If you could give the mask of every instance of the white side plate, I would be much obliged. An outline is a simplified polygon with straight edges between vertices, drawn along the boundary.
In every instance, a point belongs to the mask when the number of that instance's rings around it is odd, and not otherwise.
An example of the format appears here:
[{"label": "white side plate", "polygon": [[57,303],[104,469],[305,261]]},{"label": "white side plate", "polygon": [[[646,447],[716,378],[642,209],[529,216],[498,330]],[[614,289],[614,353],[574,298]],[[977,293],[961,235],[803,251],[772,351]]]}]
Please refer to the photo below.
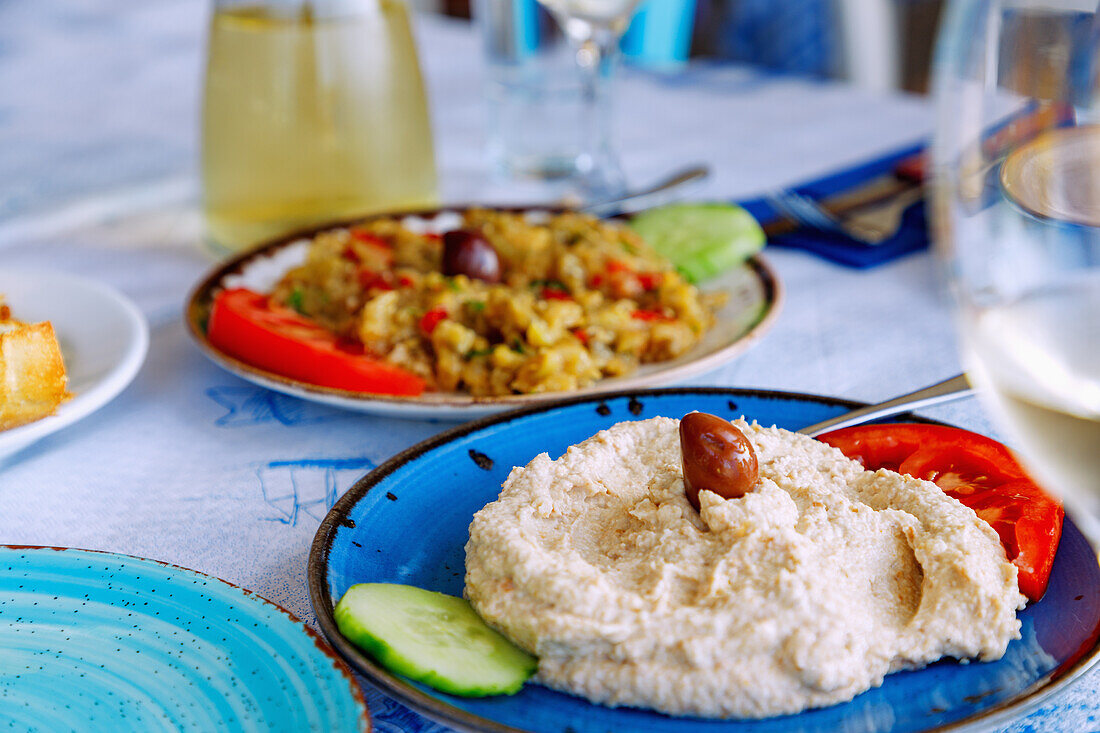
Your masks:
[{"label": "white side plate", "polygon": [[71,274],[41,270],[18,270],[0,269],[0,290],[16,319],[28,323],[51,321],[58,338],[69,378],[68,388],[74,397],[61,405],[56,414],[26,425],[0,432],[0,458],[5,457],[87,416],[114,398],[132,381],[144,361],[149,346],[149,330],[144,316],[132,302],[106,285]]}]

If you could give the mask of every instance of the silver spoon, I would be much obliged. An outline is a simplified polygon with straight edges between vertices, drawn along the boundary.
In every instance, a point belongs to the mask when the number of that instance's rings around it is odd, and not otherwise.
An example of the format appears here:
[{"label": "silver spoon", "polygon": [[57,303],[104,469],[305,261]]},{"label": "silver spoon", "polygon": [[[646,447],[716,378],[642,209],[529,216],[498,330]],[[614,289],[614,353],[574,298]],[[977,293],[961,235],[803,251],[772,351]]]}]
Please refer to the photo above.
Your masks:
[{"label": "silver spoon", "polygon": [[974,390],[965,375],[961,374],[949,379],[884,402],[860,408],[831,419],[808,426],[797,431],[812,437],[832,429],[838,429],[861,424],[892,415],[908,411],[967,397],[973,394]]},{"label": "silver spoon", "polygon": [[705,165],[695,165],[680,171],[648,187],[627,193],[615,198],[580,207],[579,211],[598,217],[605,217],[621,213],[633,213],[667,203],[683,196],[683,187],[690,183],[704,179],[710,175],[710,168]]}]

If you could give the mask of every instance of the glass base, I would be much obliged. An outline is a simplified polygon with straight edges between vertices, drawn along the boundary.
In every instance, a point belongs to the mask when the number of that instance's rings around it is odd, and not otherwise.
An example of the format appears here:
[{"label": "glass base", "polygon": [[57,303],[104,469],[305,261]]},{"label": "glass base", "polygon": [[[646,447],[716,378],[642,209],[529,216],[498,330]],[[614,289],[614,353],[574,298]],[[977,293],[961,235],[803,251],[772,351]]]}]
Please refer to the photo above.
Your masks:
[{"label": "glass base", "polygon": [[514,188],[530,190],[533,199],[562,200],[574,205],[593,203],[619,197],[626,192],[625,177],[617,160],[610,156],[603,158],[597,166],[589,155],[572,156],[562,155],[515,155],[511,156],[494,156],[493,166],[494,176],[498,183],[506,184]]}]

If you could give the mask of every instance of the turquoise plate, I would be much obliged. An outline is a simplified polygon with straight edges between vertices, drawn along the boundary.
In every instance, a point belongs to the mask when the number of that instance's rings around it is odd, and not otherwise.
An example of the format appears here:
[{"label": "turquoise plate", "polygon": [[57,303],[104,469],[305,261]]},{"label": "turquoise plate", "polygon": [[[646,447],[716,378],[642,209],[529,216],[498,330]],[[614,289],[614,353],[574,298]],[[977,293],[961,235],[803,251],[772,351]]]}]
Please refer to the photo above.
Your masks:
[{"label": "turquoise plate", "polygon": [[280,607],[248,591],[210,576],[159,562],[110,553],[58,548],[0,546],[0,720],[5,730],[97,730],[370,731],[370,718],[360,690],[349,670],[318,634]]},{"label": "turquoise plate", "polygon": [[472,514],[495,498],[510,469],[544,451],[557,457],[568,447],[617,422],[661,415],[679,417],[692,409],[797,429],[854,409],[857,403],[789,393],[714,389],[670,389],[572,399],[460,426],[409,449],[364,477],[340,499],[322,523],[311,549],[309,572],[311,599],[321,627],[338,651],[383,692],[428,717],[461,729],[484,731],[528,730],[550,733],[604,733],[608,731],[703,732],[881,731],[908,732],[990,725],[1016,715],[1079,676],[1097,661],[1100,630],[1100,567],[1077,528],[1067,521],[1046,597],[1021,612],[1022,635],[998,662],[961,664],[947,660],[920,670],[889,675],[884,683],[846,703],[799,714],[756,721],[715,721],[671,717],[639,709],[607,708],[530,683],[516,696],[467,700],[443,694],[386,671],[340,635],[332,618],[333,604],[351,584],[368,581],[404,583],[460,596],[463,587],[464,547]]}]

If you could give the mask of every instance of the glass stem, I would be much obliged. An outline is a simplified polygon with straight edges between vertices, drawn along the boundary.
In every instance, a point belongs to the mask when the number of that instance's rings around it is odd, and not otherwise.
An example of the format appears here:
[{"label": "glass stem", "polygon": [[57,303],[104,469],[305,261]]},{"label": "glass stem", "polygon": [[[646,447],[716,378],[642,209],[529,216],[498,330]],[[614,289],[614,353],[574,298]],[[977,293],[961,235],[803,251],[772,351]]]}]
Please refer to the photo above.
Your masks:
[{"label": "glass stem", "polygon": [[598,158],[605,159],[610,154],[611,146],[612,101],[610,91],[610,82],[616,61],[618,46],[618,36],[607,29],[596,28],[590,36],[578,45],[576,56],[577,63],[583,76],[583,91],[589,112],[590,148]]},{"label": "glass stem", "polygon": [[611,97],[611,80],[618,54],[618,43],[622,32],[615,29],[587,23],[574,23],[569,34],[576,47],[576,62],[582,77],[586,116],[586,148],[589,160],[578,161],[581,166],[603,179],[597,186],[606,187],[609,191],[622,186],[622,174],[612,144],[613,101]]}]

